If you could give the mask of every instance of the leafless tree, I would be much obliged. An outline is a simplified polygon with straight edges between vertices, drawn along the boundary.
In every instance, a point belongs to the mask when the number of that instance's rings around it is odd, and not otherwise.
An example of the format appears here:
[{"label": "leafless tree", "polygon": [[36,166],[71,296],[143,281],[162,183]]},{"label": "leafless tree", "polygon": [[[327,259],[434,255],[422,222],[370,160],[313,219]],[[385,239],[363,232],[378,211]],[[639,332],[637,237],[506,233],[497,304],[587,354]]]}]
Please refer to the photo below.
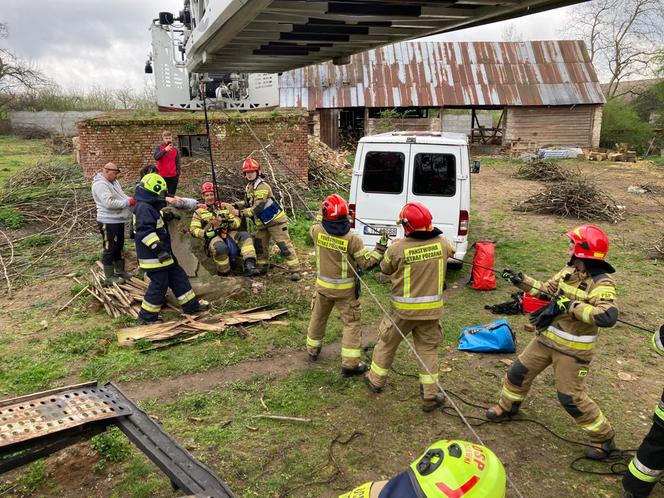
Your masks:
[{"label": "leafless tree", "polygon": [[[25,61],[8,49],[0,46],[0,109],[4,109],[7,105],[18,93],[31,91],[37,88],[50,85],[50,81],[35,67],[31,64]],[[0,22],[0,40],[7,38],[9,34],[8,25]]]},{"label": "leafless tree", "polygon": [[599,71],[601,78],[607,81],[607,98],[617,96],[620,82],[639,77],[653,76],[655,59],[664,43],[664,0],[596,0],[575,7],[572,12],[569,26],[566,30],[566,34],[586,40],[591,60]]},{"label": "leafless tree", "polygon": [[501,41],[510,42],[520,42],[524,40],[523,34],[519,31],[515,23],[511,22],[505,25],[502,30],[501,35]]}]

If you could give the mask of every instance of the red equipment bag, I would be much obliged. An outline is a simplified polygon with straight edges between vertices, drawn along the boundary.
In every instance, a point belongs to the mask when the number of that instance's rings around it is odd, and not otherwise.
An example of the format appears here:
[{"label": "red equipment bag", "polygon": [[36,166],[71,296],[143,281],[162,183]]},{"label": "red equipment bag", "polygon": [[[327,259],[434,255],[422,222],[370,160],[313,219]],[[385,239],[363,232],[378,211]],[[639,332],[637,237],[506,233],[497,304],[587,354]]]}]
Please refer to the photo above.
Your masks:
[{"label": "red equipment bag", "polygon": [[524,291],[522,301],[522,310],[524,314],[528,314],[538,310],[544,306],[548,305],[550,302],[543,300],[539,299],[532,296]]},{"label": "red equipment bag", "polygon": [[495,242],[491,241],[478,241],[473,246],[475,249],[471,279],[469,284],[475,290],[496,290],[496,279],[493,271],[494,265],[494,260]]}]

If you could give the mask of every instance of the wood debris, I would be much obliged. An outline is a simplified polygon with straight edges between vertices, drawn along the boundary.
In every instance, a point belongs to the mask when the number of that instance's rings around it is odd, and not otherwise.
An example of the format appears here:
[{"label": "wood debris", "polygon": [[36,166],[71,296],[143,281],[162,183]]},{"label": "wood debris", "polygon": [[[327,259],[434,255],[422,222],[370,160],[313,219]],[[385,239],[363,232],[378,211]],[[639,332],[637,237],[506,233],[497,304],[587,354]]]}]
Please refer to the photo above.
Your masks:
[{"label": "wood debris", "polygon": [[534,159],[521,164],[514,176],[517,178],[531,180],[536,180],[544,182],[555,182],[562,181],[571,176],[571,173],[565,168],[561,166],[554,161],[538,159]]},{"label": "wood debris", "polygon": [[148,350],[160,349],[174,344],[162,342],[178,338],[176,343],[189,342],[210,332],[215,333],[222,333],[229,327],[261,323],[283,315],[287,313],[287,309],[264,310],[260,307],[252,309],[214,314],[208,312],[197,315],[185,315],[181,319],[164,323],[159,323],[140,326],[123,328],[117,331],[118,345],[123,346],[132,346],[139,341],[146,341],[160,344]]}]

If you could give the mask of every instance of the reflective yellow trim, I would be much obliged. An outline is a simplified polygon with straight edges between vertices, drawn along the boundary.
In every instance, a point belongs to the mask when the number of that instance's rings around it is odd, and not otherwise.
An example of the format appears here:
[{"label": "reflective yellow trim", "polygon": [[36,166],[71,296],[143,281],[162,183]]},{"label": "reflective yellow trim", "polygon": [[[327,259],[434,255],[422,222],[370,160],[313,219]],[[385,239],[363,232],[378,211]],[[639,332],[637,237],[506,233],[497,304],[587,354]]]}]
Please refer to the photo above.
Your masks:
[{"label": "reflective yellow trim", "polygon": [[445,262],[443,259],[439,259],[438,264],[438,295],[442,295],[444,283]]},{"label": "reflective yellow trim", "polygon": [[575,287],[568,284],[560,280],[559,284],[559,290],[561,290],[565,293],[570,297],[581,300],[586,300],[589,298],[588,293]]},{"label": "reflective yellow trim", "polygon": [[583,343],[565,339],[548,330],[541,334],[546,337],[559,344],[567,346],[574,349],[581,350],[589,350],[594,348],[596,342],[588,343]]},{"label": "reflective yellow trim", "polygon": [[516,393],[505,386],[503,386],[502,389],[501,394],[506,398],[512,401],[517,401],[515,402],[521,401],[525,399],[525,395],[523,395]]},{"label": "reflective yellow trim", "polygon": [[411,275],[411,266],[407,263],[404,268],[403,293],[403,297],[408,298],[410,297]]},{"label": "reflective yellow trim", "polygon": [[140,241],[142,242],[148,247],[149,247],[156,243],[160,241],[158,235],[154,233],[151,233],[147,235]]},{"label": "reflective yellow trim", "polygon": [[314,339],[308,336],[307,335],[306,342],[307,346],[316,347],[320,347],[322,344],[322,340],[320,340]]},{"label": "reflective yellow trim", "polygon": [[163,268],[174,264],[174,259],[170,258],[163,262],[159,262],[159,260],[155,258],[156,259],[139,259],[139,267],[146,270],[153,269]]},{"label": "reflective yellow trim", "polygon": [[193,289],[182,295],[177,297],[178,303],[181,305],[185,304],[190,301],[194,299],[196,296],[193,290]]},{"label": "reflective yellow trim", "polygon": [[341,262],[341,278],[343,279],[348,278],[348,262],[346,257],[342,255]]},{"label": "reflective yellow trim", "polygon": [[537,297],[542,290],[542,282],[533,279],[532,284],[528,282],[525,283],[531,287],[526,291],[532,296]]},{"label": "reflective yellow trim", "polygon": [[383,368],[379,366],[373,361],[372,360],[371,367],[371,371],[377,375],[381,377],[387,376],[389,371],[388,369]]},{"label": "reflective yellow trim", "polygon": [[443,255],[442,246],[439,242],[409,248],[404,250],[404,257],[407,264],[424,261],[437,258],[442,258]]},{"label": "reflective yellow trim", "polygon": [[319,232],[316,241],[316,245],[332,250],[336,251],[340,251],[346,253],[348,249],[349,241],[338,237],[332,236],[322,232]]},{"label": "reflective yellow trim", "polygon": [[629,471],[634,477],[643,482],[652,483],[657,482],[661,475],[661,471],[656,475],[649,475],[643,472],[637,468],[637,464],[635,461],[639,462],[635,456],[634,459],[629,463],[628,467]]},{"label": "reflective yellow trim", "polygon": [[155,305],[143,300],[142,305],[141,303],[141,308],[149,312],[155,313],[159,313],[162,307],[162,305]]},{"label": "reflective yellow trim", "polygon": [[584,307],[582,314],[582,321],[589,324],[594,324],[594,322],[591,316],[592,310],[593,312],[593,308],[591,305],[587,304]]},{"label": "reflective yellow trim", "polygon": [[436,374],[431,375],[427,374],[424,374],[420,373],[419,376],[420,383],[428,385],[435,384],[438,380],[440,375]]},{"label": "reflective yellow trim", "polygon": [[342,494],[337,498],[370,498],[371,494],[371,489],[374,482],[367,482],[347,493]]},{"label": "reflective yellow trim", "polygon": [[164,222],[162,218],[159,218],[156,223],[156,227],[157,229],[165,227],[164,226]]},{"label": "reflective yellow trim", "polygon": [[385,253],[383,259],[386,263],[389,263],[391,261],[391,257],[389,257],[388,253]]},{"label": "reflective yellow trim", "polygon": [[597,418],[592,422],[588,424],[582,425],[581,426],[582,429],[588,432],[597,432],[606,421],[606,419],[601,411]]},{"label": "reflective yellow trim", "polygon": [[347,348],[343,348],[342,346],[341,355],[342,357],[347,358],[360,358],[361,356],[361,349]]},{"label": "reflective yellow trim", "polygon": [[316,283],[324,288],[333,289],[350,289],[354,288],[355,283],[353,281],[345,283],[333,283],[327,282],[317,277]]},{"label": "reflective yellow trim", "polygon": [[659,418],[660,420],[664,421],[664,409],[661,408],[663,407],[657,406],[655,410],[655,416]]},{"label": "reflective yellow trim", "polygon": [[368,257],[376,259],[377,261],[381,261],[383,258],[383,254],[375,250],[372,250],[368,255]]},{"label": "reflective yellow trim", "polygon": [[395,308],[405,310],[423,310],[434,309],[439,308],[443,306],[443,301],[442,299],[438,301],[417,303],[404,303],[393,300],[390,301]]},{"label": "reflective yellow trim", "polygon": [[598,295],[601,299],[612,300],[616,300],[616,292],[615,287],[611,286],[599,286],[594,288],[589,295],[589,298],[597,297]]},{"label": "reflective yellow trim", "polygon": [[353,254],[353,258],[355,259],[358,259],[362,257],[367,255],[370,252],[365,248],[362,249]]}]

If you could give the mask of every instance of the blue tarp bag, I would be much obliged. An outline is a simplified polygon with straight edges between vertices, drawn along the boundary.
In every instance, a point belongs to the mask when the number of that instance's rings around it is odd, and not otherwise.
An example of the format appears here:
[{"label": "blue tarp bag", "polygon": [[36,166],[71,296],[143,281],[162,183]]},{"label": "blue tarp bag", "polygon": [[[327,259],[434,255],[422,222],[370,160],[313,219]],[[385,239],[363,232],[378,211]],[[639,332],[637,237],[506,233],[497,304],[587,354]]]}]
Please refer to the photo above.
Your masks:
[{"label": "blue tarp bag", "polygon": [[502,319],[490,323],[466,328],[462,329],[459,340],[458,350],[464,351],[488,353],[514,353],[516,350],[516,338],[507,320]]}]

